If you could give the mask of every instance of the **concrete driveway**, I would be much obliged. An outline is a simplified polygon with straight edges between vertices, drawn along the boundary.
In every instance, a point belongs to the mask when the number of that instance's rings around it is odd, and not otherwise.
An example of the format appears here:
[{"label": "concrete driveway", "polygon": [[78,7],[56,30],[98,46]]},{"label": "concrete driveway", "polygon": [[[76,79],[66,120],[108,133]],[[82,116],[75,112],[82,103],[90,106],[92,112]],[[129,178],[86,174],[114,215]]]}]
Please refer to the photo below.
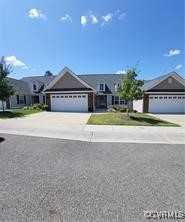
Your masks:
[{"label": "concrete driveway", "polygon": [[185,127],[185,115],[183,114],[170,114],[172,115],[168,114],[155,114],[154,116],[160,119],[164,120],[178,124],[183,127]]},{"label": "concrete driveway", "polygon": [[21,118],[16,118],[12,119],[0,120],[0,133],[5,133],[10,134],[43,137],[65,139],[76,140],[94,142],[119,142],[142,143],[154,143],[181,144],[185,144],[185,138],[184,140],[185,131],[185,127],[167,127],[129,126],[110,126],[86,125],[86,123],[91,114],[89,113],[72,113],[50,112],[43,112],[41,113],[34,114]]}]

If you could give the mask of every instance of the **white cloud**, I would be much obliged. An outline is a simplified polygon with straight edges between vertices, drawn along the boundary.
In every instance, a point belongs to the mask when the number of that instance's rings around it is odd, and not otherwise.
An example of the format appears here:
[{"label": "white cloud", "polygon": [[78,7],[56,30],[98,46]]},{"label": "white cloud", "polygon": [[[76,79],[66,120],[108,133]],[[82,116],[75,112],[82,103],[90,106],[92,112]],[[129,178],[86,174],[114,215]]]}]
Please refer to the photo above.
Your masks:
[{"label": "white cloud", "polygon": [[97,18],[92,12],[93,11],[89,11],[88,15],[82,15],[81,18],[81,25],[84,26],[88,24],[89,23],[94,24],[98,23],[98,19]]},{"label": "white cloud", "polygon": [[172,56],[179,55],[181,52],[181,50],[177,49],[173,50],[171,50],[166,54],[164,54],[164,56],[171,57]]},{"label": "white cloud", "polygon": [[178,64],[175,68],[175,69],[179,69],[182,68],[182,64]]},{"label": "white cloud", "polygon": [[113,16],[113,14],[111,13],[106,14],[108,15],[102,16],[103,22],[102,21],[101,26],[104,26],[105,24],[109,24]]},{"label": "white cloud", "polygon": [[59,19],[62,21],[67,21],[72,22],[72,19],[70,15],[68,14],[67,14]]},{"label": "white cloud", "polygon": [[98,23],[98,20],[96,16],[90,11],[89,16],[91,20],[92,24],[94,24]]},{"label": "white cloud", "polygon": [[118,15],[118,20],[123,20],[125,18],[126,14],[127,13],[122,13]]},{"label": "white cloud", "polygon": [[83,16],[85,15],[81,16],[81,21],[80,21],[82,26],[84,26],[82,27],[86,26],[88,21],[87,16]]},{"label": "white cloud", "polygon": [[25,65],[25,66],[22,67],[22,69],[28,69],[29,67]]},{"label": "white cloud", "polygon": [[27,67],[26,64],[19,60],[14,56],[7,56],[5,59],[6,63],[11,65],[15,67],[20,67],[24,69],[28,69],[28,65]]},{"label": "white cloud", "polygon": [[33,8],[29,10],[28,15],[29,17],[33,19],[36,18],[46,20],[46,18],[47,18],[45,14],[44,14],[39,10],[35,8]]},{"label": "white cloud", "polygon": [[126,70],[119,70],[115,73],[118,74],[126,74]]}]

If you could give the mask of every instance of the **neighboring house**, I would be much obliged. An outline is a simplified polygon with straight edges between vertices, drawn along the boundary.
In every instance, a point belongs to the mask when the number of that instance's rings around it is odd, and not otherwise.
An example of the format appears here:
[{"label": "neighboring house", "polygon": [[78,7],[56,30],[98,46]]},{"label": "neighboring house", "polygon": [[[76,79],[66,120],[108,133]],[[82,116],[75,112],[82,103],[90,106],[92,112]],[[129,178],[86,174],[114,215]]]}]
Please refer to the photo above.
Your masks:
[{"label": "neighboring house", "polygon": [[46,103],[51,111],[93,111],[100,108],[106,108],[110,105],[114,104],[121,105],[125,106],[125,101],[121,100],[119,96],[117,90],[118,87],[125,75],[119,74],[97,74],[81,75],[77,75],[70,70],[69,68],[65,67],[59,74],[44,90],[46,97]]},{"label": "neighboring house", "polygon": [[[125,76],[124,74],[99,74],[77,75],[68,68],[66,67],[56,76],[41,76],[27,77],[17,80],[9,78],[10,83],[13,84],[16,89],[16,94],[9,99],[6,103],[7,108],[14,108],[26,106],[38,103],[46,104],[49,106],[49,110],[54,111],[81,111],[79,112],[93,111],[97,109],[106,108],[110,105],[118,105],[125,106],[128,104],[119,97],[117,90],[119,85]],[[141,100],[133,102],[133,109],[136,109],[141,112],[162,113],[185,113],[185,83],[184,79],[174,72],[167,74],[150,81],[146,81],[142,88],[144,92],[144,98]]]},{"label": "neighboring house", "polygon": [[142,100],[134,101],[133,105],[133,109],[135,109],[141,112],[150,113],[185,113],[185,80],[175,72],[170,72],[172,73],[167,74],[146,82],[143,86],[142,89],[144,92],[144,96]]}]

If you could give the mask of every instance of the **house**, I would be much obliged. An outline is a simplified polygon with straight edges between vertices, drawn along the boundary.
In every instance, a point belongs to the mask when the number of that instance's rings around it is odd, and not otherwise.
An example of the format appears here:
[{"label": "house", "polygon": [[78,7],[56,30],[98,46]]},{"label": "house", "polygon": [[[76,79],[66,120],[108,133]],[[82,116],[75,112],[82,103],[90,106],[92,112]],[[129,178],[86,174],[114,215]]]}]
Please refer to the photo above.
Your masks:
[{"label": "house", "polygon": [[[10,83],[13,84],[16,89],[16,94],[8,99],[6,103],[7,108],[16,108],[30,105],[37,103],[47,104],[50,111],[75,111],[84,112],[89,111],[91,112],[97,109],[106,108],[110,105],[117,105],[126,106],[127,102],[120,98],[117,91],[118,87],[125,75],[123,74],[99,74],[77,75],[68,68],[66,67],[56,76],[43,76],[25,77],[20,80],[17,80],[9,78]],[[185,103],[185,83],[184,79],[174,72],[161,76],[153,80],[146,81],[142,88],[144,92],[144,98],[141,100],[133,102],[133,109],[136,109],[141,112],[162,113],[184,113],[185,111],[184,107]]]},{"label": "house", "polygon": [[146,82],[145,83],[142,87],[143,93],[144,91],[144,96],[142,100],[134,101],[133,104],[133,109],[135,109],[139,111],[139,112],[152,113],[185,113],[185,80],[175,72],[172,72],[167,74]]}]

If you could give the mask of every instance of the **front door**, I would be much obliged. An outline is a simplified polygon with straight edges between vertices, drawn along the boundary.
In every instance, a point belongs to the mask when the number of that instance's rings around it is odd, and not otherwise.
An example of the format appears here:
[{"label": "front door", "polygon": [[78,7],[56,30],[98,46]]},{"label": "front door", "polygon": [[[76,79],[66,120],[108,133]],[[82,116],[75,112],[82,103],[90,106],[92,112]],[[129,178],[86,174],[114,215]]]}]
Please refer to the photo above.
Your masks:
[{"label": "front door", "polygon": [[107,108],[107,96],[105,95],[96,95],[96,108]]}]

